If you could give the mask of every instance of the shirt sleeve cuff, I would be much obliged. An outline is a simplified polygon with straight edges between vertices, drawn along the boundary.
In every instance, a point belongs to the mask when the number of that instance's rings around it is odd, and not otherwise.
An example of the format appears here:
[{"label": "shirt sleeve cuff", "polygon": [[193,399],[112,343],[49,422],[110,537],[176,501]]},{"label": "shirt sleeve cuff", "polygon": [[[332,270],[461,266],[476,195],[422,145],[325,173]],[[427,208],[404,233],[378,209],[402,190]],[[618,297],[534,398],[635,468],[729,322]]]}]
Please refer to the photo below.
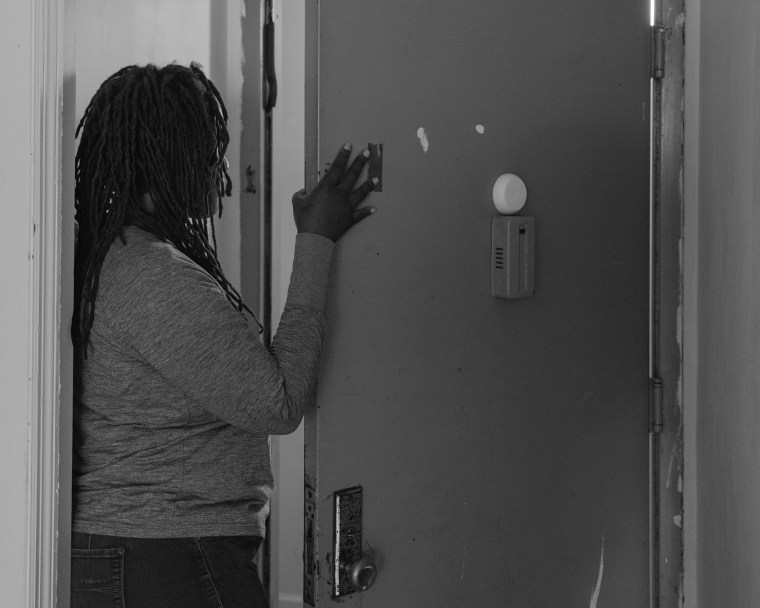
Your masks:
[{"label": "shirt sleeve cuff", "polygon": [[300,233],[296,237],[295,253],[286,306],[303,306],[323,310],[326,305],[328,280],[335,243],[331,240],[320,235],[309,233]]}]

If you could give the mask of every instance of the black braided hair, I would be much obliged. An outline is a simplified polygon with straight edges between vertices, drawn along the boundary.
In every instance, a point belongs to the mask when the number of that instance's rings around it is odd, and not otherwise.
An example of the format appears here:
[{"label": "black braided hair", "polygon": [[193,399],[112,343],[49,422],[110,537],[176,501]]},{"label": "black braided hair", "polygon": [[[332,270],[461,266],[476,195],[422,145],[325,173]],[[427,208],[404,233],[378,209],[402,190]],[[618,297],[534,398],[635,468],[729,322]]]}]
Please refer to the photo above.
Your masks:
[{"label": "black braided hair", "polygon": [[[109,248],[117,236],[124,240],[124,226],[134,223],[170,243],[209,273],[221,286],[236,309],[256,317],[225,277],[217,257],[213,213],[217,198],[221,217],[221,197],[232,193],[224,156],[229,142],[226,108],[218,91],[195,62],[188,67],[174,64],[159,67],[152,65],[125,67],[108,78],[93,96],[78,126],[76,135],[81,137],[75,161],[75,204],[78,235],[75,253],[75,294],[72,335],[78,362],[87,356],[102,263]],[[146,192],[154,204],[155,214],[148,216],[141,207]]]}]

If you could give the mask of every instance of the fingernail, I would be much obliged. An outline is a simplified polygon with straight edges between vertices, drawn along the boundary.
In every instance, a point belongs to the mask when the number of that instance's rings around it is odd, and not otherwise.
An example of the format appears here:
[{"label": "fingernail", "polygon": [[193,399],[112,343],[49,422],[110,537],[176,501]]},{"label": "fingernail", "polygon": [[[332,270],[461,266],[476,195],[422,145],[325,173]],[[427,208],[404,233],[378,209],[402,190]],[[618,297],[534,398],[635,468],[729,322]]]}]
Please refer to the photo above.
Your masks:
[{"label": "fingernail", "polygon": [[349,151],[352,149],[352,145],[350,142],[346,142],[343,147],[345,149],[343,150]]},{"label": "fingernail", "polygon": [[371,181],[372,181],[373,185],[377,186],[378,185],[380,180],[377,177],[373,177]]},{"label": "fingernail", "polygon": [[370,152],[369,150],[365,150],[362,152],[362,156],[366,157],[364,158],[369,158],[370,154]]},{"label": "fingernail", "polygon": [[376,208],[372,207],[371,209],[370,207],[370,214],[373,214],[377,211]]}]

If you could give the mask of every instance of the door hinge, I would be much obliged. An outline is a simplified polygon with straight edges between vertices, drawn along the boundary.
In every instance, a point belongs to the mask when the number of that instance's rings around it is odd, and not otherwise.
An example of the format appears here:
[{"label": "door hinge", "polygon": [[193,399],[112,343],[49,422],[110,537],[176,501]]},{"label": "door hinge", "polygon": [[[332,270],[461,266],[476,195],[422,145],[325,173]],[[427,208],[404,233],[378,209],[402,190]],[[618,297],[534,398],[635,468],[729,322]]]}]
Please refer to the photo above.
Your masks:
[{"label": "door hinge", "polygon": [[662,379],[658,377],[650,378],[650,432],[655,433],[661,433],[663,429],[663,383]]},{"label": "door hinge", "polygon": [[666,41],[671,29],[671,28],[660,25],[653,25],[651,28],[651,77],[654,79],[662,79],[665,74],[665,61]]}]

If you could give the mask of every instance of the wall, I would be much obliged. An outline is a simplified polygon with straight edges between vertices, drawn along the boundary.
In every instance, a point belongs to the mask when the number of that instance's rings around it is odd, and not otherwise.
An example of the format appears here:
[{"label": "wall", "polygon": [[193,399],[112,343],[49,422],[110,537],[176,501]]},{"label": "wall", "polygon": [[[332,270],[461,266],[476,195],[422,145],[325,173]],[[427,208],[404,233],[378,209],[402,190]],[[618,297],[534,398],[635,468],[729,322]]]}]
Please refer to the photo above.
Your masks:
[{"label": "wall", "polygon": [[3,494],[0,503],[0,534],[3,550],[0,554],[0,584],[3,606],[25,606],[27,574],[27,506],[29,450],[29,423],[31,402],[31,270],[34,149],[33,145],[34,125],[38,117],[33,106],[33,77],[35,70],[33,47],[33,10],[36,4],[21,0],[12,0],[3,3],[3,17],[0,21],[0,51],[3,58],[0,77],[7,89],[0,102],[3,118],[3,136],[0,142],[0,174],[4,192],[3,219],[0,225],[0,257],[3,261],[2,273],[3,295],[0,299],[0,334],[3,338],[0,353],[0,385],[2,389],[2,401],[0,405],[0,482]]},{"label": "wall", "polygon": [[[693,608],[695,592],[699,608],[747,608],[760,605],[760,579],[756,576],[760,555],[760,478],[757,473],[760,450],[760,237],[760,9],[756,0],[702,0],[687,13],[699,18],[696,45],[687,43],[687,53],[693,53],[686,73],[692,80],[688,94],[700,96],[687,109],[687,181],[687,237],[693,237],[687,249],[687,298],[694,297],[687,316],[687,349],[696,349],[696,358],[687,355],[687,377],[696,400],[696,415],[687,420],[693,460],[686,514],[694,528],[687,529],[687,601]],[[697,571],[688,573],[690,563]]]}]

